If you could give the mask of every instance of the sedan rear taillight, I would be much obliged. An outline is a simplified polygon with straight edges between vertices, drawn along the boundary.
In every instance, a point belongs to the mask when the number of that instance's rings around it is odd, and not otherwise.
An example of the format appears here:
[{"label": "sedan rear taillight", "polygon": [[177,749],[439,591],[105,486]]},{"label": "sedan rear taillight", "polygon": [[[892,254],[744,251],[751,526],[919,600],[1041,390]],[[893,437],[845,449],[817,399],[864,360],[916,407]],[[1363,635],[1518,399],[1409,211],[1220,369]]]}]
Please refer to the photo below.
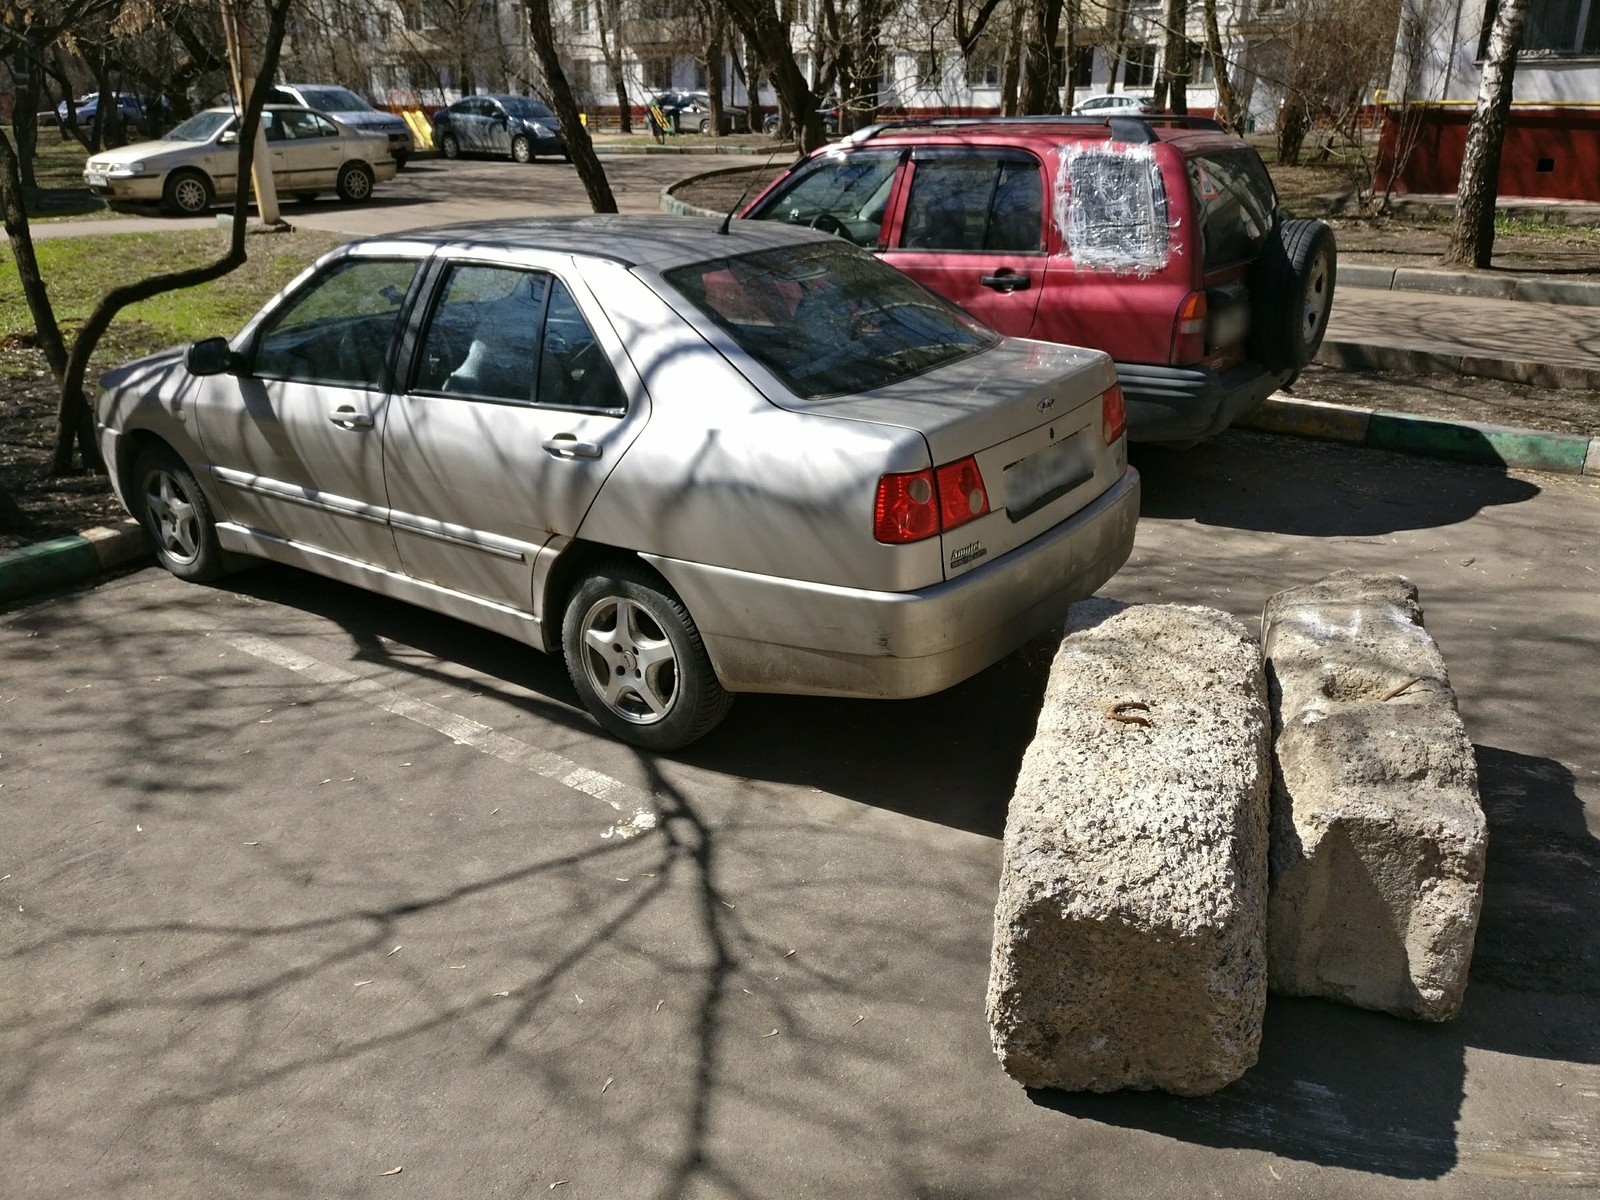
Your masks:
[{"label": "sedan rear taillight", "polygon": [[1206,294],[1201,290],[1187,295],[1180,307],[1175,322],[1172,343],[1172,363],[1177,364],[1199,362],[1205,355],[1207,315],[1208,308]]},{"label": "sedan rear taillight", "polygon": [[1110,446],[1123,436],[1126,430],[1126,412],[1123,394],[1119,384],[1114,384],[1102,396],[1102,440],[1105,445]]},{"label": "sedan rear taillight", "polygon": [[970,457],[938,468],[909,473],[885,475],[879,480],[874,515],[874,537],[887,544],[903,544],[918,541],[955,528],[987,513],[989,509],[987,491],[975,459]]}]

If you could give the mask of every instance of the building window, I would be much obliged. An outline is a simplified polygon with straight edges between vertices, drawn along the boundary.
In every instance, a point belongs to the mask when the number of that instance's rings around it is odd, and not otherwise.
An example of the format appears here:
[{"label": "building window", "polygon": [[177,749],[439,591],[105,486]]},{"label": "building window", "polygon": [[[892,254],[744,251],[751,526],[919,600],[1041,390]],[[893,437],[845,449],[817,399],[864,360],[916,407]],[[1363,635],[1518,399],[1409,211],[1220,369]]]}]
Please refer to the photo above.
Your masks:
[{"label": "building window", "polygon": [[588,0],[574,0],[574,21],[575,29],[579,32],[588,32],[590,28],[590,12]]},{"label": "building window", "polygon": [[1125,88],[1139,88],[1151,86],[1154,80],[1157,47],[1154,43],[1127,47],[1123,73],[1123,84]]},{"label": "building window", "polygon": [[567,62],[565,67],[571,89],[580,100],[586,103],[593,101],[592,80],[592,61],[585,59],[575,59]]},{"label": "building window", "polygon": [[672,86],[672,59],[668,57],[642,59],[641,69],[645,87],[652,92],[658,92],[670,90]]},{"label": "building window", "polygon": [[[1528,0],[1527,11],[1520,52],[1558,56],[1600,54],[1600,0]],[[1487,56],[1488,43],[1499,7],[1497,0],[1487,0],[1478,54],[1480,59]]]},{"label": "building window", "polygon": [[1000,56],[997,48],[989,44],[979,44],[967,59],[966,70],[966,82],[971,87],[998,87],[1000,83]]},{"label": "building window", "polygon": [[919,51],[914,56],[914,77],[916,85],[921,88],[933,88],[939,84],[941,75],[939,55],[931,51]]},{"label": "building window", "polygon": [[692,90],[701,91],[707,90],[709,86],[709,77],[706,65],[702,62],[696,61],[693,68],[693,86]]}]

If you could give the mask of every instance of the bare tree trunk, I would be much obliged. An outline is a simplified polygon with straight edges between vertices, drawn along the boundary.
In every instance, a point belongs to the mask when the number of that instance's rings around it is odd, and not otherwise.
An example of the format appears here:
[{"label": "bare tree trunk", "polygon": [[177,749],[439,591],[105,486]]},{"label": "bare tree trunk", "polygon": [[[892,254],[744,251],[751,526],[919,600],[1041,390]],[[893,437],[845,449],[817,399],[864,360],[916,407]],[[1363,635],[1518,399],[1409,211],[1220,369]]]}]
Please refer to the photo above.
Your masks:
[{"label": "bare tree trunk", "polygon": [[23,292],[51,373],[59,384],[67,370],[68,353],[43,280],[40,274],[24,205],[17,156],[4,132],[0,129],[0,197],[4,210],[4,224],[15,261]]},{"label": "bare tree trunk", "polygon": [[1010,20],[1001,67],[1002,116],[1014,116],[1019,114],[1020,63],[1022,50],[1023,24],[1023,7],[1019,3],[1011,7]]},{"label": "bare tree trunk", "polygon": [[795,126],[801,153],[807,154],[821,146],[825,140],[820,116],[817,110],[817,95],[812,91],[795,59],[788,24],[781,20],[771,0],[724,0],[729,12],[746,40],[748,52],[757,53],[780,98],[782,109]]},{"label": "bare tree trunk", "polygon": [[1207,49],[1213,68],[1215,86],[1217,93],[1217,118],[1225,126],[1237,134],[1242,132],[1243,123],[1236,96],[1228,75],[1228,66],[1222,47],[1216,7],[1217,0],[1203,0],[1203,11]]},{"label": "bare tree trunk", "polygon": [[561,66],[553,33],[548,0],[527,0],[526,6],[531,36],[570,157],[588,195],[593,211],[597,213],[616,213],[618,208],[586,127],[580,119],[579,110],[569,83]]},{"label": "bare tree trunk", "polygon": [[1112,0],[1114,7],[1112,22],[1115,33],[1108,57],[1108,72],[1106,88],[1106,95],[1115,92],[1126,49],[1128,16],[1127,0]]},{"label": "bare tree trunk", "polygon": [[1159,111],[1171,110],[1176,113],[1187,113],[1186,84],[1188,69],[1188,44],[1186,34],[1187,0],[1165,0],[1163,27],[1164,32],[1161,70],[1157,74],[1153,94],[1153,106]]},{"label": "bare tree trunk", "polygon": [[1500,160],[1513,95],[1515,71],[1528,0],[1501,0],[1491,33],[1475,109],[1469,124],[1450,242],[1442,261],[1446,265],[1468,265],[1482,269],[1491,266]]},{"label": "bare tree trunk", "polygon": [[[127,306],[173,290],[195,286],[223,276],[247,260],[244,247],[250,189],[239,186],[234,199],[229,251],[219,260],[206,266],[160,275],[112,290],[100,301],[74,340],[62,379],[51,475],[63,475],[73,471],[73,443],[78,445],[86,469],[101,466],[93,437],[92,414],[83,388],[90,356],[117,313]],[[288,9],[295,0],[270,0],[268,34],[259,65],[239,126],[237,179],[250,178],[260,114],[277,69]]]},{"label": "bare tree trunk", "polygon": [[42,96],[42,67],[37,46],[24,42],[11,61],[14,101],[13,124],[16,141],[16,160],[18,165],[21,195],[25,202],[38,194],[34,165],[38,139],[37,114]]},{"label": "bare tree trunk", "polygon": [[1019,101],[1019,107],[1023,115],[1040,115],[1060,112],[1059,93],[1051,84],[1054,75],[1052,50],[1058,39],[1063,0],[1028,0],[1025,41]]}]

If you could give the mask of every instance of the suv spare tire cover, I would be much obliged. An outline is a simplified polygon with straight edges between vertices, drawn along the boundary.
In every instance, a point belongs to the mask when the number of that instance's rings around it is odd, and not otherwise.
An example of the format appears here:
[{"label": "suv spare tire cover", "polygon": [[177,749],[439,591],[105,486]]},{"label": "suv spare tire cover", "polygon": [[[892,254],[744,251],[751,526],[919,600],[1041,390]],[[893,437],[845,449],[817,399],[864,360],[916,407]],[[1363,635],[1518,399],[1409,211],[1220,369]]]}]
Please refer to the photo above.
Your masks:
[{"label": "suv spare tire cover", "polygon": [[1252,310],[1251,356],[1272,371],[1300,370],[1314,359],[1323,339],[1332,305],[1337,259],[1335,239],[1330,226],[1319,220],[1290,219],[1278,222],[1266,239],[1250,274]]}]

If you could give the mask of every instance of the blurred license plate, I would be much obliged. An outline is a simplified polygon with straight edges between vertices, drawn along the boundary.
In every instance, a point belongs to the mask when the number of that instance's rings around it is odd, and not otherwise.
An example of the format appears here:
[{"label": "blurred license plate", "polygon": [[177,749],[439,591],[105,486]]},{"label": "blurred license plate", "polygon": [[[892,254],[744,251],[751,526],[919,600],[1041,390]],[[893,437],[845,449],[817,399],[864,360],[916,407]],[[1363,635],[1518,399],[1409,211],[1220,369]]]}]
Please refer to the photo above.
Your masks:
[{"label": "blurred license plate", "polygon": [[88,184],[94,187],[103,187],[107,185],[107,177],[100,174],[87,174],[85,177]]},{"label": "blurred license plate", "polygon": [[1064,441],[1050,445],[1004,468],[1006,508],[1012,522],[1021,520],[1089,479],[1093,473],[1084,435],[1081,431]]}]

